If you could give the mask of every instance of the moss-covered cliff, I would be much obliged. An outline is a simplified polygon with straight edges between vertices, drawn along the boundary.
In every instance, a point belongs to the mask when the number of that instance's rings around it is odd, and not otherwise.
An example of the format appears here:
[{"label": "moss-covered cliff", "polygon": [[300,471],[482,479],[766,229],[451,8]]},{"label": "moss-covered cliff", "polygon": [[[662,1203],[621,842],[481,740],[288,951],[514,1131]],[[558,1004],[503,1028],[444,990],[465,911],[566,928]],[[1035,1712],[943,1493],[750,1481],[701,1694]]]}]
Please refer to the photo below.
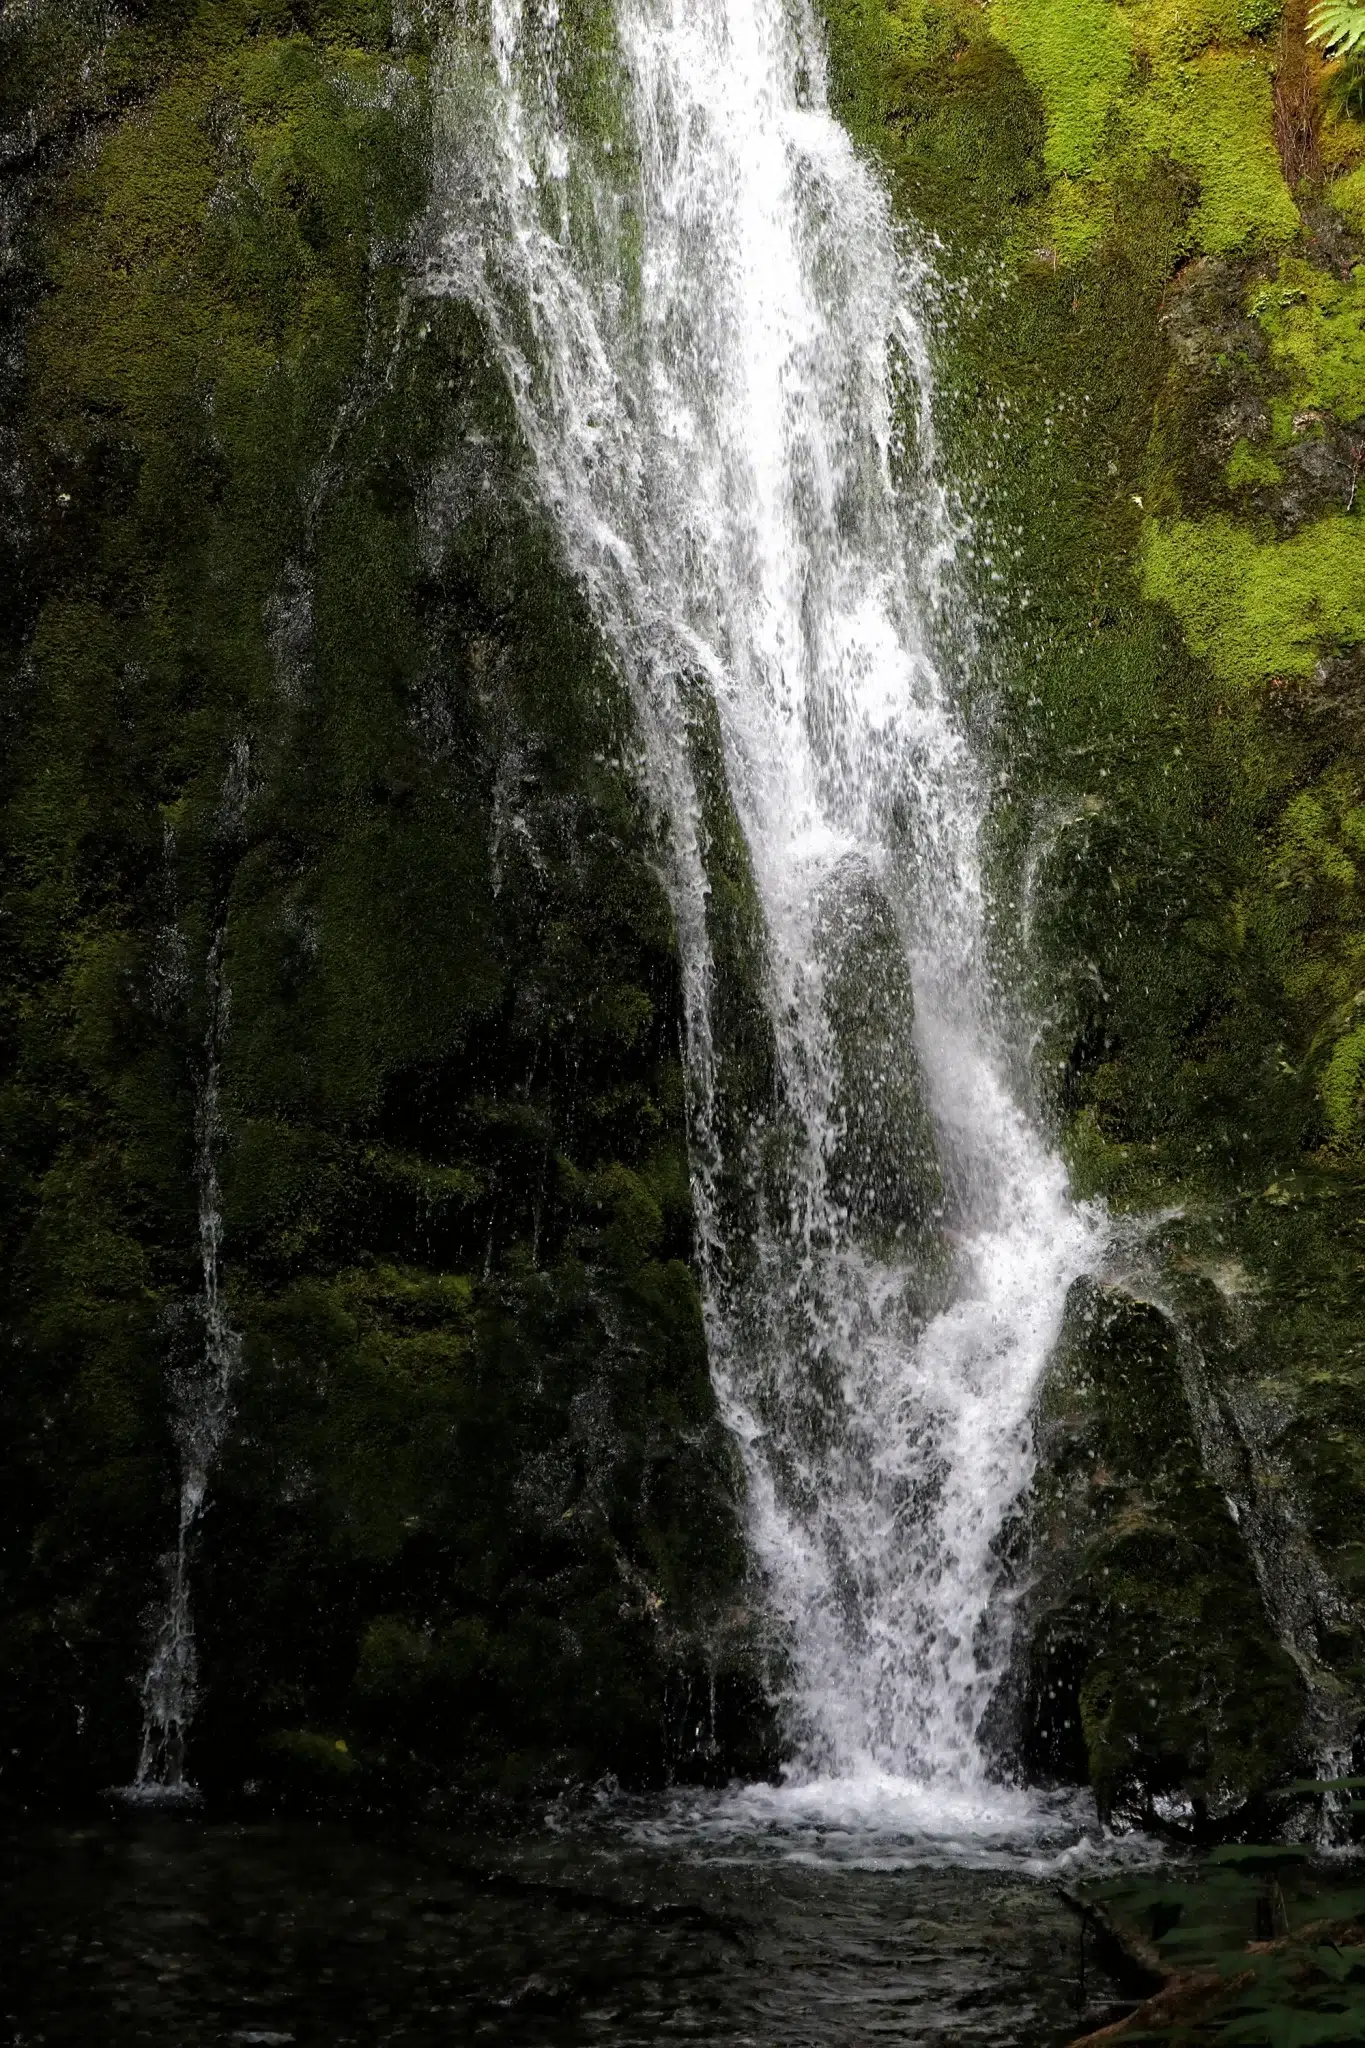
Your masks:
[{"label": "moss-covered cliff", "polygon": [[1075,1186],[1133,1214],[1130,1242],[1103,1288],[1080,1291],[1040,1418],[1044,1463],[1031,1515],[1034,1590],[1021,1739],[1035,1766],[1092,1777],[1105,1801],[1178,1813],[1226,1809],[1286,1768],[1348,1749],[1365,1683],[1361,1259],[1365,1057],[1361,1025],[1365,503],[1356,487],[1365,445],[1365,109],[1357,76],[1320,63],[1294,6],[994,0],[988,5],[830,0],[835,75],[847,118],[886,166],[901,205],[939,244],[942,432],[977,528],[999,761],[997,865],[1006,961],[1041,1027],[1036,1070],[1069,1146]]},{"label": "moss-covered cliff", "polygon": [[[200,1779],[399,1789],[612,1769],[642,1778],[758,1769],[772,1754],[741,1536],[741,1475],[712,1400],[691,1250],[676,949],[625,699],[531,490],[510,402],[471,313],[413,288],[428,175],[430,12],[368,0],[146,0],[118,11],[41,0],[6,17],[0,100],[5,295],[0,410],[6,476],[0,965],[1,1795],[42,1798],[128,1778],[181,1479],[176,1409],[205,1355],[207,1258],[232,1338],[232,1418],[190,1546],[202,1692],[189,1768]],[[1041,1476],[1016,1538],[1029,1594],[1010,1739],[1030,1769],[1090,1779],[1108,1807],[1215,1822],[1279,1776],[1349,1748],[1365,1688],[1361,1260],[1365,1255],[1365,699],[1365,86],[1311,51],[1300,12],[1253,0],[827,0],[836,102],[937,257],[941,445],[976,526],[982,706],[998,758],[993,855],[1002,973],[1018,987],[1043,1107],[1065,1136],[1076,1186],[1131,1219],[1109,1274],[1078,1289],[1040,1412]],[[712,859],[722,1117],[742,1127],[765,1090],[767,1042],[738,964],[759,944],[732,819],[703,742],[698,756]]]},{"label": "moss-covered cliff", "polygon": [[232,1423],[191,1548],[202,1692],[189,1769],[210,1787],[273,1777],[409,1789],[437,1780],[507,1783],[543,1770],[654,1776],[756,1767],[766,1734],[744,1592],[738,1460],[716,1417],[692,1265],[675,947],[649,820],[634,790],[628,708],[530,493],[507,394],[466,311],[414,298],[409,282],[428,173],[424,34],[369,0],[152,0],[117,17],[40,5],[6,27],[14,515],[5,534],[20,602],[6,616],[0,1095],[4,1674],[0,1697],[2,1784],[25,1799],[128,1779],[137,1755],[138,1691],[177,1520],[176,1400],[204,1352],[206,1189],[235,1354]]}]

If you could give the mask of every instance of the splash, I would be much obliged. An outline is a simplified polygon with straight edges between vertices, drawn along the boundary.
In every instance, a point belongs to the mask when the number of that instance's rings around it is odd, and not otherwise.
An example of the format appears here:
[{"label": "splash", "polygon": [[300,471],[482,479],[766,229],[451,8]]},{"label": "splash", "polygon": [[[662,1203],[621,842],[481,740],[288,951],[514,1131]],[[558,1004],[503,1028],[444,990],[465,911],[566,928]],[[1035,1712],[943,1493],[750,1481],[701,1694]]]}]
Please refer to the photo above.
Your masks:
[{"label": "splash", "polygon": [[[828,110],[823,46],[811,13],[787,0],[618,0],[561,11],[554,0],[474,0],[448,22],[428,290],[475,304],[499,352],[548,509],[634,693],[646,785],[671,827],[671,888],[684,970],[694,1179],[713,1376],[747,1462],[752,1542],[790,1652],[794,1784],[932,1788],[958,1812],[997,1809],[980,1730],[1008,1650],[1000,1533],[1032,1470],[1030,1410],[1073,1278],[1097,1257],[1098,1219],[1077,1207],[1014,1082],[1006,1006],[991,974],[980,843],[987,791],[953,681],[972,660],[971,617],[953,574],[961,533],[934,470],[928,323],[933,274],[896,232],[884,192]],[[726,949],[720,866],[729,821],[743,844],[723,881],[758,933],[742,960]],[[748,975],[762,1023],[736,1048],[733,982]]]}]

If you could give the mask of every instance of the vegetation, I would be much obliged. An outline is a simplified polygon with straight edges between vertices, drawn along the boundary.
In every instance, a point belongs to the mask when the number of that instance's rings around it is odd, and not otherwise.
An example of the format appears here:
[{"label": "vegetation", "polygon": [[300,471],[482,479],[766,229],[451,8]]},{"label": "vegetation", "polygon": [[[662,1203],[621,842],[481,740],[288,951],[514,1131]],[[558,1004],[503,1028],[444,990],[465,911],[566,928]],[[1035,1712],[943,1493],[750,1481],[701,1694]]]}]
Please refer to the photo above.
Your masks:
[{"label": "vegetation", "polygon": [[230,1446],[215,1472],[193,1578],[204,1688],[190,1768],[202,1783],[410,1793],[426,1786],[761,1768],[769,1736],[744,1588],[737,1459],[714,1411],[693,1269],[673,934],[650,825],[631,782],[628,708],[528,492],[508,397],[471,316],[410,286],[428,184],[425,40],[373,4],[163,3],[106,35],[93,14],[80,65],[70,15],[38,9],[18,33],[33,76],[52,83],[50,162],[26,193],[28,301],[17,531],[24,608],[7,670],[0,976],[5,1668],[1,1786],[43,1802],[129,1777],[136,1754],[137,1690],[179,1483],[166,1388],[203,1344],[199,1198],[212,960],[228,990],[216,1144],[227,1310],[243,1349]]},{"label": "vegetation", "polygon": [[[1222,1847],[1201,1864],[1087,1884],[1069,1902],[1134,1991],[1146,1992],[1126,2014],[1079,2041],[1160,2041],[1198,2048],[1217,2042],[1261,2044],[1261,2048],[1359,2041],[1365,2020],[1365,1894],[1349,1869],[1314,1860],[1309,1846],[1293,1840]],[[1285,1789],[1300,1833],[1320,1826],[1325,1807],[1338,1825],[1361,1806],[1357,1794],[1365,1780],[1347,1777],[1324,1781],[1298,1781]]]},{"label": "vegetation", "polygon": [[[0,994],[5,1669],[0,1782],[46,1798],[126,1776],[136,1747],[136,1675],[176,1509],[167,1384],[203,1340],[199,1201],[212,972],[227,985],[217,1145],[227,1309],[243,1344],[235,1423],[194,1565],[205,1682],[197,1774],[343,1792],[762,1769],[774,1756],[740,1533],[740,1479],[711,1397],[691,1250],[676,957],[625,701],[533,499],[503,382],[468,311],[412,287],[428,196],[430,19],[367,0],[146,0],[120,14],[43,3],[7,20],[0,109],[14,218],[5,457],[22,490],[2,538],[18,601],[6,616]],[[1352,1730],[1365,1689],[1365,1319],[1358,1279],[1365,1248],[1365,547],[1365,115],[1351,71],[1265,0],[827,0],[838,105],[938,254],[940,427],[952,474],[969,480],[987,661],[967,680],[999,757],[992,849],[1002,969],[1042,1031],[1030,1054],[1079,1190],[1134,1218],[1128,1267],[1076,1292],[1040,1419],[1045,1460],[1013,1545],[1032,1587],[1010,1725],[1030,1768],[1092,1783],[1105,1810],[1207,1842],[1258,1826],[1270,1791]],[[739,1133],[769,1090],[771,1043],[751,987],[764,936],[705,718],[693,734],[712,893],[721,1125]],[[564,10],[586,120],[611,121],[613,42],[601,7]]]},{"label": "vegetation", "polygon": [[1356,0],[1320,0],[1310,15],[1310,34],[1331,53],[1343,57],[1351,55],[1365,39],[1365,13]]},{"label": "vegetation", "polygon": [[1001,966],[1043,1028],[1034,1068],[1069,1151],[1075,1185],[1135,1217],[1128,1258],[1103,1287],[1078,1289],[1039,1419],[1044,1463],[1017,1543],[1032,1585],[1031,1627],[1013,1714],[1033,1769],[1090,1780],[1108,1810],[1206,1842],[1255,1824],[1256,1799],[1328,1740],[1351,1740],[1365,1683],[1361,1596],[1361,1173],[1365,1163],[1365,1038],[1358,1011],[1365,913],[1357,876],[1365,767],[1357,708],[1365,681],[1365,527],[1360,526],[1363,109],[1303,38],[1303,19],[1272,5],[1117,4],[1117,0],[828,0],[840,109],[884,165],[905,215],[933,234],[940,282],[939,431],[976,528],[991,672],[975,689],[998,746],[995,869],[1004,915]]}]

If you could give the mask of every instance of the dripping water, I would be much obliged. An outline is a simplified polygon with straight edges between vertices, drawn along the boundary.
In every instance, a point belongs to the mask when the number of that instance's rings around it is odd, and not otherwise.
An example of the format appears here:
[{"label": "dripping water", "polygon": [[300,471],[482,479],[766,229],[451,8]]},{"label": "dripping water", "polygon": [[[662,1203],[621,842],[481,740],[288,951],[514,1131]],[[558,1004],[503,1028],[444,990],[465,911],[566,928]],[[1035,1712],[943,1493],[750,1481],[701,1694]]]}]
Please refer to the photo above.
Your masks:
[{"label": "dripping water", "polygon": [[[670,882],[684,973],[694,1182],[714,1379],[748,1466],[751,1538],[789,1653],[794,1786],[928,1791],[965,1812],[994,1796],[979,1730],[1008,1648],[999,1534],[1032,1469],[1030,1410],[1072,1279],[1097,1257],[1100,1220],[1076,1207],[1014,1080],[1007,1006],[991,975],[981,848],[985,783],[953,680],[971,661],[971,619],[953,572],[961,533],[934,469],[929,338],[930,267],[896,232],[884,192],[828,110],[824,52],[812,12],[798,0],[616,0],[569,34],[554,0],[466,0],[448,22],[428,290],[473,302],[499,350],[546,504],[634,693],[646,786],[670,825]],[[762,1006],[761,1083],[740,1101],[718,906],[717,850],[728,805],[745,851],[727,886],[755,896],[762,935],[747,966]]]},{"label": "dripping water", "polygon": [[240,1338],[229,1319],[222,1289],[222,1220],[217,1158],[221,1134],[221,1061],[229,1023],[230,993],[222,962],[224,934],[220,929],[210,948],[205,977],[208,1017],[195,1123],[195,1171],[201,1288],[202,1342],[195,1362],[172,1373],[174,1432],[181,1460],[176,1545],[164,1561],[168,1587],[141,1687],[143,1721],[137,1776],[124,1796],[141,1803],[172,1803],[194,1799],[195,1790],[185,1773],[186,1740],[198,1697],[198,1662],[190,1584],[193,1536],[205,1508],[209,1476],[221,1450],[230,1418],[232,1389],[240,1356]]}]

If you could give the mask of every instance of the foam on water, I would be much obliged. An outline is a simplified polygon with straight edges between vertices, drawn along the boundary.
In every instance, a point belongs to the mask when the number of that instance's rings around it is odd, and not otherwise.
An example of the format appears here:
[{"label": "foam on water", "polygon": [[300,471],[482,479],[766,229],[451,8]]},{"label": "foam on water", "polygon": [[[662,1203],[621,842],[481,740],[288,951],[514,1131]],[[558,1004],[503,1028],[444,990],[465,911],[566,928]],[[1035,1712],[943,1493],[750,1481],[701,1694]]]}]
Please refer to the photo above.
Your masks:
[{"label": "foam on water", "polygon": [[[1090,1796],[1073,1788],[1045,1792],[1004,1785],[950,1784],[869,1771],[852,1777],[813,1779],[797,1784],[732,1786],[721,1792],[678,1790],[661,1800],[631,1803],[614,1794],[603,1801],[609,1836],[627,1846],[730,1865],[787,1864],[882,1873],[949,1866],[1035,1878],[1073,1876],[1147,1866],[1170,1858],[1170,1849],[1139,1833],[1115,1834],[1099,1826]],[[581,1831],[581,1816],[567,1819],[567,1832]]]},{"label": "foam on water", "polygon": [[[803,0],[614,0],[568,36],[554,0],[469,0],[448,21],[428,288],[476,304],[500,354],[547,505],[633,692],[648,790],[670,825],[670,881],[684,971],[694,1180],[713,1374],[748,1467],[751,1540],[790,1655],[791,1784],[734,1796],[756,1816],[877,1813],[958,1841],[1030,1836],[1048,1818],[1039,1802],[993,1783],[980,1729],[1009,1647],[998,1537],[1031,1472],[1031,1407],[1072,1280],[1098,1258],[1102,1220],[1070,1203],[1063,1173],[1021,1098],[990,953],[980,843],[987,793],[951,676],[971,664],[972,622],[953,572],[963,537],[934,470],[928,330],[933,278],[922,256],[897,236],[883,189],[829,112],[821,36]],[[760,973],[775,1070],[769,1109],[737,1139],[716,1110],[723,1075],[706,817],[696,784],[700,701],[706,705],[761,906],[766,943]]]}]

